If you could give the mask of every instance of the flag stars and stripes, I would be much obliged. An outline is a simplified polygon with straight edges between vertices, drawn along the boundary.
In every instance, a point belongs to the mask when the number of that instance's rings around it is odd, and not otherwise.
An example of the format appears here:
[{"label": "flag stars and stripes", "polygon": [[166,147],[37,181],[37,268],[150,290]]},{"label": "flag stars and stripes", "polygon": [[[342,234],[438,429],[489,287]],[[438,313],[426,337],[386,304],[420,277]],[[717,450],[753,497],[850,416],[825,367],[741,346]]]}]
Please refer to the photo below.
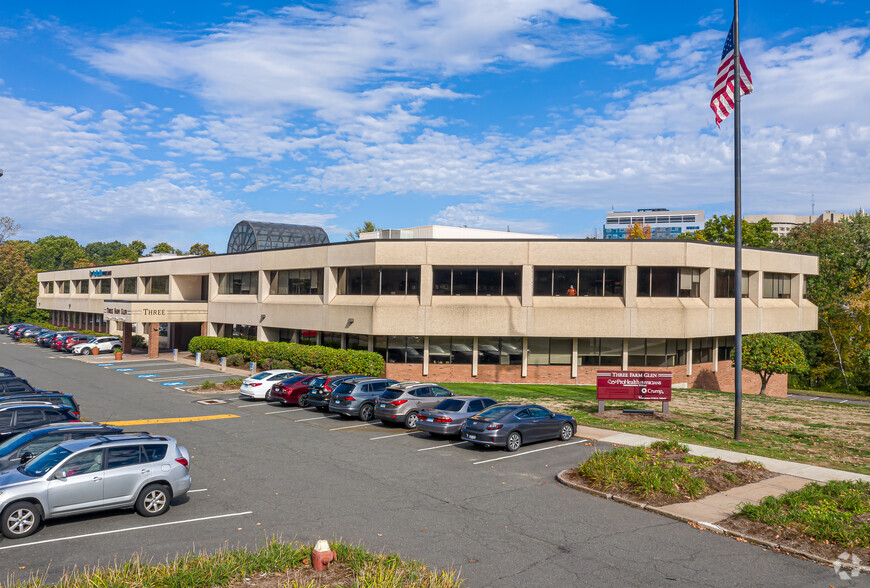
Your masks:
[{"label": "flag stars and stripes", "polygon": [[[733,34],[734,26],[733,21],[723,48],[720,64],[718,70],[710,105],[715,114],[717,127],[731,113],[734,107],[734,49]],[[752,93],[753,89],[751,74],[740,54],[740,86],[741,96]]]}]

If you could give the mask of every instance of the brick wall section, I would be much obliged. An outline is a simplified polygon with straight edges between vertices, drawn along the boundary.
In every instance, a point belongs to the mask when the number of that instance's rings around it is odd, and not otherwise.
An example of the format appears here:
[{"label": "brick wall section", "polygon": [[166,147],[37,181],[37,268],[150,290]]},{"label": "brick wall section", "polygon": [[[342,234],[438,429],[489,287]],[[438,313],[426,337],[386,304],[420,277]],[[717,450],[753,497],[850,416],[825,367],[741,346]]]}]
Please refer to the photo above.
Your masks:
[{"label": "brick wall section", "polygon": [[[521,377],[521,365],[478,365],[478,377],[472,377],[471,365],[455,365],[433,364],[429,366],[429,376],[423,377],[422,364],[409,364],[387,363],[386,376],[400,381],[410,380],[445,382],[527,383],[532,384],[576,384],[595,385],[597,371],[605,369],[620,369],[594,366],[578,366],[578,378],[570,378],[570,366],[528,366],[526,379]],[[686,384],[691,388],[700,388],[734,392],[734,368],[727,362],[719,362],[718,371],[713,373],[713,363],[694,364],[692,377],[686,374],[686,366],[676,366],[671,369],[674,384]],[[787,377],[784,373],[772,376],[767,388],[768,396],[787,397]],[[760,377],[744,369],[743,376],[743,392],[756,395],[760,390]],[[658,370],[662,368],[629,367],[630,371]]]}]

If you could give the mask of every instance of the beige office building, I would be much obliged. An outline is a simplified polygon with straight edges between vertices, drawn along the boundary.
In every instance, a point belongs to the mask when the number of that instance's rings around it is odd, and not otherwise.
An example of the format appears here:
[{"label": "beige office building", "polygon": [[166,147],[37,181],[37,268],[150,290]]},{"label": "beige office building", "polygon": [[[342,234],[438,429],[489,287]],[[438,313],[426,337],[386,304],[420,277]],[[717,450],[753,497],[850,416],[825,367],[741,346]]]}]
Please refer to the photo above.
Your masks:
[{"label": "beige office building", "polygon": [[[142,258],[139,263],[39,273],[39,307],[50,311],[53,324],[146,336],[152,357],[160,347],[185,349],[194,335],[234,336],[377,351],[387,359],[387,375],[394,378],[460,381],[592,384],[600,366],[672,370],[676,385],[733,390],[734,373],[729,360],[734,331],[734,250],[729,246],[690,241],[610,241],[543,239],[504,233],[483,238],[414,238],[412,233],[357,241],[201,257]],[[817,256],[747,248],[743,255],[743,333],[811,331],[817,329],[817,308],[805,298],[807,277],[818,273]],[[758,377],[746,373],[744,390],[758,390]],[[784,376],[770,382],[774,394],[785,394]]]}]

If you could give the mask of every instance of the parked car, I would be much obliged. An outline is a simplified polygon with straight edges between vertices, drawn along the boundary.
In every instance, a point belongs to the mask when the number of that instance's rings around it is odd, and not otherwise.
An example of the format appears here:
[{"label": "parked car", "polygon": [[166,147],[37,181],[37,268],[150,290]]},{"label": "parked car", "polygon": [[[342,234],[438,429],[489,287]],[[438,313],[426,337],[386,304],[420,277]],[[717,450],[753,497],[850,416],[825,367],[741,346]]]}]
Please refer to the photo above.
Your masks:
[{"label": "parked car", "polygon": [[15,377],[13,370],[4,367],[0,367],[0,377]]},{"label": "parked car", "polygon": [[9,377],[0,377],[0,396],[5,396],[17,394],[26,394],[35,393],[39,390],[35,388],[25,379],[13,376]]},{"label": "parked car", "polygon": [[22,324],[13,329],[11,333],[12,339],[19,340],[25,331],[30,328],[34,327],[34,325],[26,324]]},{"label": "parked car", "polygon": [[59,331],[53,336],[42,342],[42,346],[49,348],[53,348],[54,344],[57,340],[62,338],[74,334],[78,334],[74,331]]},{"label": "parked car", "polygon": [[51,338],[58,333],[57,331],[51,330],[45,330],[40,333],[34,337],[34,343],[38,345],[43,346],[45,341]]},{"label": "parked car", "polygon": [[20,333],[19,339],[30,338],[34,338],[44,332],[48,331],[48,329],[41,327],[35,326],[22,330]]},{"label": "parked car", "polygon": [[488,397],[470,396],[454,396],[443,400],[433,408],[420,410],[417,429],[427,432],[434,436],[442,436],[458,434],[466,419],[497,403],[498,402]]},{"label": "parked car", "polygon": [[385,424],[399,422],[409,429],[415,429],[417,426],[419,411],[425,409],[433,408],[441,402],[444,398],[454,396],[452,392],[435,384],[427,383],[412,382],[390,386],[377,400],[373,414]]},{"label": "parked car", "polygon": [[34,402],[10,402],[8,403],[0,403],[0,439],[4,439],[14,434],[47,424],[65,422],[80,422],[69,407],[57,404]]},{"label": "parked car", "polygon": [[67,338],[74,335],[79,335],[79,333],[75,333],[67,334],[60,335],[55,337],[51,342],[50,347],[55,350],[63,350],[63,346],[64,346]]},{"label": "parked car", "polygon": [[328,410],[331,399],[331,394],[340,383],[353,378],[362,378],[366,377],[358,374],[344,374],[340,375],[322,376],[314,379],[309,385],[309,390],[305,395],[305,401],[307,405],[322,410]]},{"label": "parked car", "polygon": [[4,331],[3,332],[8,335],[11,336],[15,329],[21,326],[24,326],[28,324],[24,323],[12,323],[8,325],[7,325]]},{"label": "parked car", "polygon": [[281,369],[279,370],[270,370],[264,371],[243,380],[240,390],[240,395],[247,398],[260,399],[266,398],[268,392],[275,383],[301,373],[297,370]]},{"label": "parked car", "polygon": [[108,352],[120,351],[122,348],[122,342],[117,336],[103,336],[101,337],[93,337],[87,341],[73,346],[70,350],[73,354],[84,355]]},{"label": "parked car", "polygon": [[191,485],[189,452],[172,438],[145,434],[120,434],[63,442],[22,466],[0,472],[0,530],[6,538],[15,539],[26,537],[36,532],[43,520],[87,512],[131,507],[143,517],[159,516],[169,510],[171,500],[187,493]]},{"label": "parked car", "polygon": [[61,350],[66,352],[71,353],[74,346],[79,345],[77,344],[85,343],[94,338],[92,335],[75,334],[64,338]]},{"label": "parked car", "polygon": [[547,409],[538,405],[522,404],[498,404],[474,416],[467,419],[461,430],[461,439],[486,446],[501,446],[510,452],[516,451],[524,443],[553,439],[567,441],[572,438],[577,427],[575,419],[568,415],[554,413]]},{"label": "parked car", "polygon": [[76,418],[81,418],[80,407],[73,395],[59,392],[52,392],[36,390],[32,393],[17,394],[9,395],[0,395],[0,403],[17,402],[37,402],[61,405],[68,407]]},{"label": "parked car", "polygon": [[399,383],[394,380],[390,379],[363,377],[344,380],[333,390],[329,405],[329,410],[343,416],[356,417],[364,421],[373,420],[375,411],[375,404],[380,396],[390,387]]},{"label": "parked car", "polygon": [[0,334],[5,334],[7,331],[9,325],[3,324],[4,325],[0,325]]},{"label": "parked car", "polygon": [[324,376],[324,374],[300,374],[281,381],[273,385],[271,389],[267,391],[266,400],[279,400],[283,405],[296,404],[303,407],[307,405],[306,401],[302,398],[308,391],[310,382],[316,378]]},{"label": "parked car", "polygon": [[70,440],[123,433],[120,427],[88,422],[81,423],[67,423],[47,425],[16,434],[0,444],[0,470],[24,464],[60,443]]}]

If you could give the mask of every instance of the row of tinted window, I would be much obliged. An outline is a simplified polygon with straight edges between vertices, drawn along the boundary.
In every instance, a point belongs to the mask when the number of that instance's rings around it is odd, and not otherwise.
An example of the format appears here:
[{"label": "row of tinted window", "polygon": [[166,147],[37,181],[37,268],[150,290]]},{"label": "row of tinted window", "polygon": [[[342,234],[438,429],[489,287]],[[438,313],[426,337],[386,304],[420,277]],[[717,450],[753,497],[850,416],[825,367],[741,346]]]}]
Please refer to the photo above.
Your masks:
[{"label": "row of tinted window", "polygon": [[324,272],[323,268],[315,268],[313,269],[306,269],[274,271],[270,272],[270,294],[283,295],[319,295],[323,294],[323,282]]},{"label": "row of tinted window", "polygon": [[637,267],[637,274],[638,283],[637,290],[637,296],[668,297],[700,297],[700,280],[701,270],[697,268],[663,267]]},{"label": "row of tinted window", "polygon": [[433,295],[474,296],[498,296],[521,295],[522,283],[522,267],[491,268],[485,267],[434,267],[433,272]]},{"label": "row of tinted window", "polygon": [[258,292],[258,272],[239,272],[237,273],[227,273],[217,274],[218,282],[218,294],[230,294],[234,295],[251,294],[256,295]]},{"label": "row of tinted window", "polygon": [[624,267],[589,267],[567,268],[536,268],[534,272],[534,296],[622,296],[624,288]]},{"label": "row of tinted window", "polygon": [[338,268],[337,274],[338,282],[337,286],[339,295],[418,295],[420,291],[420,267],[373,266],[369,267],[346,267]]}]

